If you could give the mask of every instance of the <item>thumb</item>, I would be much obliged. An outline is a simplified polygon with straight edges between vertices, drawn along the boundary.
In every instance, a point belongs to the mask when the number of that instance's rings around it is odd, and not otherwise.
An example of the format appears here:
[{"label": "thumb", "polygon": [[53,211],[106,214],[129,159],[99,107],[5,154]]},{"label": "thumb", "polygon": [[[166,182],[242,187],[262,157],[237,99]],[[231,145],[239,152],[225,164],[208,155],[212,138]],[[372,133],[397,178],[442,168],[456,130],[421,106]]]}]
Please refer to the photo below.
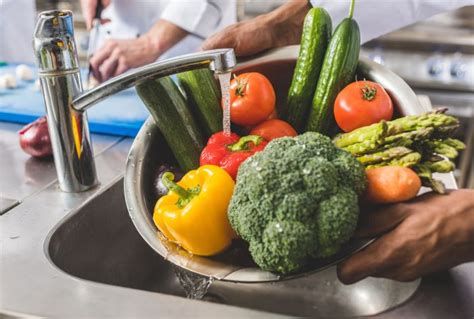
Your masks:
[{"label": "thumb", "polygon": [[369,276],[376,276],[382,273],[388,269],[392,268],[393,260],[389,257],[391,249],[390,243],[395,240],[397,235],[396,232],[391,232],[378,239],[362,250],[341,263],[337,267],[337,273],[340,281],[346,284],[351,284],[364,279]]}]

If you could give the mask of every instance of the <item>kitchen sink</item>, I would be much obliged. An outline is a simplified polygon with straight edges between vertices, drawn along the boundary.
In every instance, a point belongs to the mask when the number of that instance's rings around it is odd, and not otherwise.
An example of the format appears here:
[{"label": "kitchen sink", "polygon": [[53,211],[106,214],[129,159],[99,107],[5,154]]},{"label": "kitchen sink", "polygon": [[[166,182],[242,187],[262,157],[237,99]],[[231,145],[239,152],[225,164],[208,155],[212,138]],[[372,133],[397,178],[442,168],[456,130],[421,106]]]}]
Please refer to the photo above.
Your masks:
[{"label": "kitchen sink", "polygon": [[[174,266],[165,260],[146,244],[134,227],[127,211],[123,193],[123,180],[119,179],[66,217],[50,234],[46,247],[51,261],[64,272],[81,279],[100,283],[137,289],[157,293],[185,297],[185,293],[176,276]],[[334,267],[303,278],[273,283],[250,284],[215,281],[202,301],[214,302],[277,313],[301,316],[354,316],[375,314],[400,304],[407,300],[417,289],[419,281],[403,283],[382,279],[369,278],[353,285],[346,286],[339,282]]]}]

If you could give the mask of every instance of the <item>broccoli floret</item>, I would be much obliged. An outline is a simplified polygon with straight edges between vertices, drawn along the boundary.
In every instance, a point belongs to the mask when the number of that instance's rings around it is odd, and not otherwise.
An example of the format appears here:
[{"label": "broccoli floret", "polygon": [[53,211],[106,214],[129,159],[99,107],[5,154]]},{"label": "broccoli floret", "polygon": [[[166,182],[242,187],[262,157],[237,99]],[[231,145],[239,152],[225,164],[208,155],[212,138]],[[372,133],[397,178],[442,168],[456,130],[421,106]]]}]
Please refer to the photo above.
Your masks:
[{"label": "broccoli floret", "polygon": [[310,132],[294,138],[286,137],[272,140],[264,150],[249,158],[240,166],[235,187],[228,214],[231,225],[242,238],[249,242],[249,249],[255,262],[263,269],[283,273],[295,271],[308,264],[311,259],[332,256],[352,236],[358,219],[358,195],[365,189],[365,173],[360,163],[347,152],[341,151],[334,146],[329,138],[318,133]]},{"label": "broccoli floret", "polygon": [[250,251],[255,261],[263,269],[275,271],[282,273],[286,273],[297,270],[303,264],[307,262],[309,257],[314,250],[314,246],[316,239],[311,228],[300,222],[296,221],[272,221],[267,226],[263,234],[261,242],[252,242],[250,245]]},{"label": "broccoli floret", "polygon": [[366,176],[364,166],[353,156],[349,152],[339,149],[335,153],[332,163],[336,168],[338,173],[338,177],[339,185],[347,186],[348,188],[352,188],[359,196],[365,191],[367,184]]},{"label": "broccoli floret", "polygon": [[320,248],[316,253],[316,257],[328,257],[336,253],[340,249],[341,245],[350,239],[357,225],[359,211],[357,194],[351,188],[342,187],[338,192],[327,199],[323,200],[319,205],[319,211],[316,218],[316,227],[317,241]]}]

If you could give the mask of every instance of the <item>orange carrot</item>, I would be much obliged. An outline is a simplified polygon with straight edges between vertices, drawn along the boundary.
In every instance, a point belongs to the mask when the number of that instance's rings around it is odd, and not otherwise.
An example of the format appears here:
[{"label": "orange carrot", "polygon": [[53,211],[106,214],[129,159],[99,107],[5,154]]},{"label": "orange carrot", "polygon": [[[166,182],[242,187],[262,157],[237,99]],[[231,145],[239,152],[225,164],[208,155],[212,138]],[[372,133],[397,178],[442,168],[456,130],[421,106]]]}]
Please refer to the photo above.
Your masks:
[{"label": "orange carrot", "polygon": [[405,201],[415,197],[418,193],[421,187],[421,180],[415,172],[409,168],[396,166],[387,166],[378,168],[370,169],[366,171],[368,182],[368,186],[366,192],[366,199],[373,203],[393,203]]}]

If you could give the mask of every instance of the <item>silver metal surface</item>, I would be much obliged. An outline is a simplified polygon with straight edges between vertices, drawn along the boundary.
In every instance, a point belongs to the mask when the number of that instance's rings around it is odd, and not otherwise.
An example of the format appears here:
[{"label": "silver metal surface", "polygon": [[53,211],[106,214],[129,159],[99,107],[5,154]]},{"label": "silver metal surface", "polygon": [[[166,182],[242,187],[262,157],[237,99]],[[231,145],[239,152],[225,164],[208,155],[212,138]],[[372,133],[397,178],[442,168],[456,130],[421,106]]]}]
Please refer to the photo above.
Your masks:
[{"label": "silver metal surface", "polygon": [[72,107],[79,111],[83,111],[106,98],[114,94],[144,82],[153,78],[161,77],[185,71],[208,66],[216,73],[228,72],[235,66],[236,62],[233,49],[219,49],[189,54],[156,62],[137,68],[115,77],[76,97],[72,103]]},{"label": "silver metal surface", "polygon": [[39,74],[48,120],[48,125],[59,184],[62,190],[68,192],[81,192],[98,185],[87,119],[87,115],[72,108],[72,99],[83,91],[74,37],[72,12],[66,11],[47,11],[39,15],[34,35],[34,49],[39,70]]},{"label": "silver metal surface", "polygon": [[[49,184],[55,182],[56,174],[53,158],[43,159],[34,158],[24,152],[20,147],[18,131],[24,126],[16,123],[0,122],[0,196],[21,202],[38,192]],[[93,144],[96,155],[100,154],[105,150],[116,144],[122,138],[115,136],[109,136],[101,134],[92,134]],[[42,103],[40,97],[36,103]]]},{"label": "silver metal surface", "polygon": [[[279,318],[282,313],[294,316],[325,317],[373,313],[403,300],[402,294],[408,298],[411,285],[402,284],[396,289],[390,289],[386,284],[394,285],[398,283],[374,279],[365,280],[358,285],[343,286],[334,281],[334,268],[299,279],[274,283],[242,284],[215,282],[204,300],[213,300],[219,303],[189,300],[185,298],[172,271],[172,266],[144,242],[132,224],[124,200],[122,180],[124,165],[132,140],[128,139],[110,146],[111,140],[105,139],[103,144],[97,144],[102,135],[93,136],[95,150],[104,149],[103,153],[95,157],[101,185],[89,191],[80,193],[62,193],[54,179],[54,167],[46,169],[35,161],[30,163],[34,171],[49,170],[47,175],[35,175],[37,185],[44,185],[0,218],[0,318],[7,314],[15,317],[70,318],[75,317],[92,318]],[[472,318],[474,314],[474,263],[469,263],[424,278],[413,296],[399,306],[373,317],[382,319],[415,318],[443,319],[448,318]],[[0,185],[10,185],[12,193],[20,183],[28,184],[30,180],[20,174],[26,164],[22,157],[13,156],[0,165]],[[2,158],[18,145],[17,138],[10,138],[1,145]],[[17,171],[19,175],[6,184],[1,184],[6,170]],[[0,138],[9,132],[0,122]],[[269,312],[254,311],[250,309],[264,310]]]},{"label": "silver metal surface", "polygon": [[[189,254],[179,247],[160,236],[152,218],[153,209],[156,199],[153,195],[151,177],[158,166],[170,158],[170,154],[158,130],[150,118],[139,132],[130,152],[125,175],[125,196],[130,215],[135,226],[147,243],[157,252],[171,262],[187,270],[206,276],[228,281],[241,282],[265,282],[296,278],[312,272],[323,270],[337,263],[370,244],[371,240],[352,241],[344,246],[339,253],[331,258],[316,261],[306,269],[298,273],[286,276],[282,276],[268,272],[250,264],[242,255],[242,249],[234,248],[219,256],[212,258],[206,258]],[[290,46],[268,52],[261,56],[239,63],[235,68],[235,72],[257,71],[266,75],[271,81],[277,93],[277,104],[284,102],[292,76],[292,72],[298,53],[298,46]],[[400,113],[405,115],[418,114],[424,111],[413,91],[401,78],[382,66],[367,59],[361,59],[359,65],[359,78],[365,78],[373,80],[384,86],[390,94]],[[449,188],[457,188],[452,174],[445,174],[442,178]]]},{"label": "silver metal surface", "polygon": [[196,68],[208,66],[217,73],[230,71],[236,63],[235,57],[232,49],[223,49],[196,53],[161,61],[138,68],[113,78],[84,93],[83,91],[76,47],[74,40],[73,18],[71,11],[58,11],[54,10],[44,12],[39,15],[34,35],[34,47],[47,114],[54,157],[60,188],[67,192],[80,192],[88,190],[98,184],[88,126],[87,117],[84,111],[96,103],[116,93],[148,80]]}]

